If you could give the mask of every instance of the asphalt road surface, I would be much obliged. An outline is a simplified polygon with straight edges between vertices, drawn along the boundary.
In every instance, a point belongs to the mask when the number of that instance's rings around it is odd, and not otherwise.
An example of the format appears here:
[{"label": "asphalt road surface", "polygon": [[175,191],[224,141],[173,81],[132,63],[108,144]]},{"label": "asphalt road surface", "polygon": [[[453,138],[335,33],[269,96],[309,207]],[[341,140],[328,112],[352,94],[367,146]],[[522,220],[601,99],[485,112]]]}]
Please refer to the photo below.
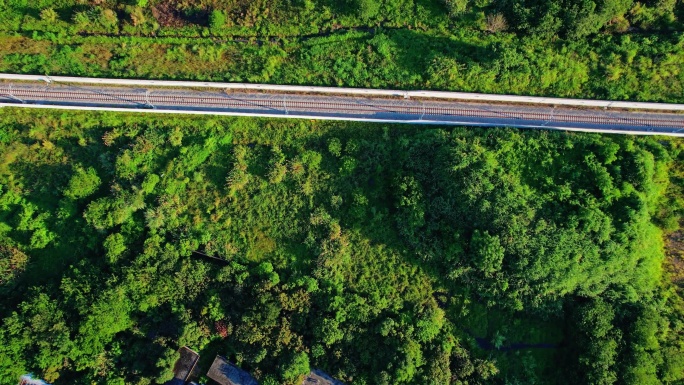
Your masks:
[{"label": "asphalt road surface", "polygon": [[521,104],[488,103],[395,97],[374,97],[346,96],[298,93],[249,92],[236,90],[115,87],[111,86],[83,86],[71,84],[36,82],[1,82],[0,87],[0,107],[9,106],[19,107],[146,111],[151,112],[258,116],[321,119],[371,121],[401,123],[488,126],[539,128],[592,132],[680,136],[684,136],[684,113],[630,111],[623,109],[575,108]]}]

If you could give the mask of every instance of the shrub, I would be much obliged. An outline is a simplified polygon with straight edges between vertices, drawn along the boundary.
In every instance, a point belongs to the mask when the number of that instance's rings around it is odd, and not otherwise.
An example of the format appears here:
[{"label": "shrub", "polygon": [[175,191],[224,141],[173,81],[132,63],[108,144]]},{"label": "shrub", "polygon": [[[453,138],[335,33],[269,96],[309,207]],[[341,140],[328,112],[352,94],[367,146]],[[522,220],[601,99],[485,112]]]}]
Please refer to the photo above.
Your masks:
[{"label": "shrub", "polygon": [[131,22],[134,26],[138,26],[144,24],[146,20],[144,14],[143,10],[142,8],[138,6],[139,7],[128,7],[127,10],[128,11]]},{"label": "shrub", "polygon": [[58,16],[56,12],[51,8],[47,8],[49,9],[45,9],[40,12],[40,16],[41,20],[48,22],[54,22],[56,21]]},{"label": "shrub", "polygon": [[101,9],[98,18],[98,22],[102,25],[107,28],[112,28],[118,24],[118,19],[116,14],[113,10],[109,9]]},{"label": "shrub", "polygon": [[487,15],[486,20],[486,30],[494,33],[506,30],[508,26],[504,16],[500,13],[491,14]]},{"label": "shrub", "polygon": [[103,245],[105,249],[107,258],[110,263],[115,263],[119,258],[127,249],[123,235],[119,233],[115,233],[109,235],[105,240]]},{"label": "shrub", "polygon": [[444,0],[446,6],[448,10],[450,16],[458,15],[459,14],[464,13],[468,5],[468,0]]},{"label": "shrub", "polygon": [[358,5],[359,13],[361,18],[365,20],[369,20],[375,17],[379,12],[380,6],[380,2],[376,0],[359,0]]},{"label": "shrub", "polygon": [[74,15],[73,20],[74,24],[78,27],[83,28],[88,26],[91,22],[89,15],[85,12],[78,12]]},{"label": "shrub", "polygon": [[66,190],[64,190],[64,195],[69,198],[76,199],[87,197],[97,190],[101,182],[94,168],[91,167],[86,170],[80,167],[77,167],[69,182],[69,184]]},{"label": "shrub", "polygon": [[300,376],[305,374],[310,371],[310,366],[309,359],[308,355],[304,352],[300,352],[293,355],[288,363],[281,368],[283,378],[288,381],[292,381]]},{"label": "shrub", "polygon": [[219,29],[225,26],[226,22],[226,16],[225,12],[218,10],[213,10],[210,15],[209,20],[209,25],[211,29]]}]

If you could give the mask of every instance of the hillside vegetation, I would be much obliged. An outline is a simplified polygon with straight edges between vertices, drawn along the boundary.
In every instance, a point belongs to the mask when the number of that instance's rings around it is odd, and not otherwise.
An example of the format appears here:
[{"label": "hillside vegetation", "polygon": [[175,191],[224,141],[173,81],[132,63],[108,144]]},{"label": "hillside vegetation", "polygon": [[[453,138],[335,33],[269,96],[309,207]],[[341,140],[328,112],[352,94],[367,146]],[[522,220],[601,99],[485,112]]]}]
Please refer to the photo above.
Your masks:
[{"label": "hillside vegetation", "polygon": [[203,0],[139,1],[0,0],[0,71],[6,72],[111,77],[187,79],[413,89],[419,88],[533,95],[684,102],[684,36],[681,32],[684,3],[679,0],[635,2],[631,0],[443,0]]},{"label": "hillside vegetation", "polygon": [[352,384],[674,384],[682,382],[684,366],[682,301],[663,273],[662,228],[677,226],[668,171],[681,152],[679,142],[621,136],[578,135],[500,129],[474,130],[250,119],[184,118],[151,119],[147,116],[100,113],[29,112],[5,108],[0,118],[0,237],[2,259],[0,318],[0,383],[13,384],[18,375],[31,371],[56,384],[147,384],[167,381],[179,346],[188,345],[201,353],[204,370],[216,353],[226,355],[266,384],[292,384],[311,367],[319,367]]}]

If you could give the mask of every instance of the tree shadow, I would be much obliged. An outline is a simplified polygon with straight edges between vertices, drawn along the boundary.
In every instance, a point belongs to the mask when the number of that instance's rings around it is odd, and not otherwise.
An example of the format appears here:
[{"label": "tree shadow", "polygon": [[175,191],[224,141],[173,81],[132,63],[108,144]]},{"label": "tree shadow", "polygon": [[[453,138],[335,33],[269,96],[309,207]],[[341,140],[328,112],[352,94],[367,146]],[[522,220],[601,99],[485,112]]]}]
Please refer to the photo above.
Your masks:
[{"label": "tree shadow", "polygon": [[457,37],[437,36],[430,35],[417,30],[399,29],[397,30],[389,30],[382,32],[393,44],[396,48],[392,59],[398,64],[401,70],[409,72],[420,71],[416,74],[421,75],[425,82],[427,75],[427,71],[432,65],[434,61],[443,58],[455,60],[457,63],[465,65],[472,64],[489,65],[497,60],[503,54],[493,49],[491,45],[468,42],[461,40]]},{"label": "tree shadow", "polygon": [[55,203],[62,194],[61,190],[67,186],[71,172],[71,167],[66,164],[38,164],[28,159],[21,159],[11,164],[9,168],[12,174],[20,177],[23,189],[30,191],[30,202],[47,211],[55,207]]},{"label": "tree shadow", "polygon": [[215,185],[217,189],[222,189],[226,184],[226,178],[229,174],[231,168],[230,166],[233,161],[232,145],[220,145],[210,159],[210,163],[206,166],[206,174],[210,181]]},{"label": "tree shadow", "polygon": [[[455,36],[433,35],[414,29],[377,27],[362,34],[346,32],[339,33],[339,39],[313,38],[299,48],[300,53],[309,57],[314,55],[314,61],[325,66],[325,71],[314,69],[317,79],[306,83],[312,85],[321,85],[326,82],[355,87],[412,89],[439,88],[448,89],[448,84],[425,84],[433,76],[442,76],[440,72],[461,72],[466,65],[493,66],[503,53],[491,44],[486,42],[476,43]],[[329,55],[334,51],[338,55]]]},{"label": "tree shadow", "polygon": [[350,15],[355,12],[354,5],[356,4],[356,0],[319,0],[320,5],[326,7],[330,8],[333,13],[337,15]]}]

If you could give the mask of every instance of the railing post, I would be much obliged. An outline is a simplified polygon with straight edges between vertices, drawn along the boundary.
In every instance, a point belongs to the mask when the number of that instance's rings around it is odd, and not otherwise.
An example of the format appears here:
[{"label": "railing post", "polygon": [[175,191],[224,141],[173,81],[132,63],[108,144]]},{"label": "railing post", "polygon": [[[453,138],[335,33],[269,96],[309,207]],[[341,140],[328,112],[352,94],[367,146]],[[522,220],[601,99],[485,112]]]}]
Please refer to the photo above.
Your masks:
[{"label": "railing post", "polygon": [[147,105],[151,107],[152,109],[156,109],[156,108],[150,101],[149,97],[151,92],[150,90],[146,90],[146,95],[145,93],[146,101]]}]

